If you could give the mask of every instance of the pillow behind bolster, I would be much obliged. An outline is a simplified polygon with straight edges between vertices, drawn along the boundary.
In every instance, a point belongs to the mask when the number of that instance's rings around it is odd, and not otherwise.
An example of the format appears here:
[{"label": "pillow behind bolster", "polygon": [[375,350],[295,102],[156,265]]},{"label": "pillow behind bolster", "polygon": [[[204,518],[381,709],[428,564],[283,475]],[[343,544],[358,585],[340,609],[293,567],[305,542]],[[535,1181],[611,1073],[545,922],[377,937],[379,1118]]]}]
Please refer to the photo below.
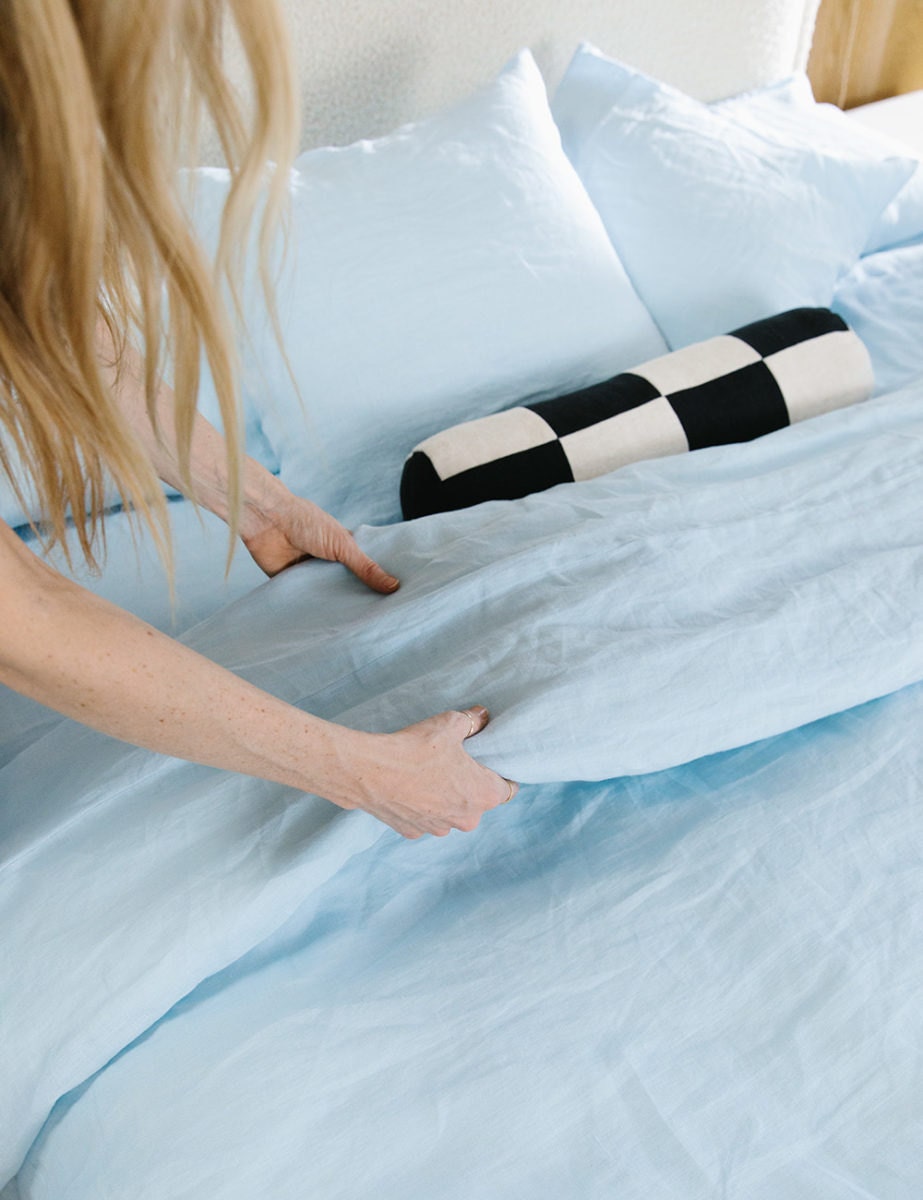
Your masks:
[{"label": "pillow behind bolster", "polygon": [[736,323],[752,322],[800,305],[830,306],[837,281],[857,262],[883,212],[914,173],[917,164],[903,157],[870,157],[831,148],[828,140],[792,132],[790,120],[761,118],[755,107],[707,106],[625,64],[607,60],[609,108],[578,150],[578,170],[635,288],[673,350],[722,332]]},{"label": "pillow behind bolster", "polygon": [[420,443],[405,462],[401,484],[401,504],[405,519],[469,506],[491,499],[513,499],[563,483],[591,478],[631,462],[716,445],[747,441],[789,424],[869,397],[874,385],[870,358],[863,343],[838,315],[824,308],[799,308],[745,326],[730,334],[688,346],[596,385],[455,426]]}]

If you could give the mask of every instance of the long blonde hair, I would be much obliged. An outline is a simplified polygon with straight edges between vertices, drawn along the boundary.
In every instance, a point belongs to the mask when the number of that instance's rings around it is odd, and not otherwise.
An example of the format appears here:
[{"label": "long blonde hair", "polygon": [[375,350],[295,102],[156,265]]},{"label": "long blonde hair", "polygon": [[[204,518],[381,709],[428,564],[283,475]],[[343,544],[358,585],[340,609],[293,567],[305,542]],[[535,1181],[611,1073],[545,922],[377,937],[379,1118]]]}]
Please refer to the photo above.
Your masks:
[{"label": "long blonde hair", "polygon": [[[297,142],[295,88],[285,28],[275,0],[0,0],[0,466],[9,476],[14,451],[23,464],[43,515],[40,530],[47,543],[63,542],[70,517],[86,560],[93,565],[102,525],[106,473],[125,502],[148,524],[168,558],[169,542],[164,497],[148,457],[112,398],[98,353],[98,323],[105,323],[118,360],[131,338],[143,345],[147,411],[157,429],[153,403],[164,361],[172,363],[179,469],[188,484],[190,442],[203,352],[215,382],[228,447],[230,522],[233,534],[240,497],[241,442],[234,348],[221,280],[235,282],[250,219],[267,179],[266,160],[288,164]],[[178,166],[186,164],[204,113],[212,117],[232,176],[216,263],[210,264],[197,242],[178,192]],[[223,26],[230,17],[250,69],[253,93],[246,106],[228,82],[222,66]],[[266,263],[272,229],[283,205],[287,170],[271,172],[261,226],[262,261]]]}]

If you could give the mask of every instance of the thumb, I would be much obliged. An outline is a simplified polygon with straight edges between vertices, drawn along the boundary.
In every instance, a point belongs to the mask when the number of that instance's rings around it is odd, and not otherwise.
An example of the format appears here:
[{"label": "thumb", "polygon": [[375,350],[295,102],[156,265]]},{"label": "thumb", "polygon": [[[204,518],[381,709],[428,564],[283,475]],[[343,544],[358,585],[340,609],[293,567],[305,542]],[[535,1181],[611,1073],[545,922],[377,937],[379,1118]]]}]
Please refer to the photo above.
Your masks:
[{"label": "thumb", "polygon": [[447,715],[454,719],[454,726],[460,735],[462,741],[475,736],[484,729],[490,719],[489,711],[483,706],[476,704],[461,710],[451,710]]},{"label": "thumb", "polygon": [[346,567],[362,582],[371,589],[384,594],[395,592],[400,586],[399,580],[388,572],[363,551],[359,547],[352,534],[344,530],[337,549],[336,560]]}]

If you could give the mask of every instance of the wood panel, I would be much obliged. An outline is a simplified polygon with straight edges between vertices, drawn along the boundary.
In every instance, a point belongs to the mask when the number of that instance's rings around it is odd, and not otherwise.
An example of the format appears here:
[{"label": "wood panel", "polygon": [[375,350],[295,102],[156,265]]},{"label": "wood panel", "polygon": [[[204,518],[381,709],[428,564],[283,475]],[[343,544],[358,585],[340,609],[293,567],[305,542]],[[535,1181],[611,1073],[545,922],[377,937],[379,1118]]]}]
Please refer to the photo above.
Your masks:
[{"label": "wood panel", "polygon": [[849,107],[923,88],[923,0],[823,0],[818,17],[808,71],[817,99]]}]

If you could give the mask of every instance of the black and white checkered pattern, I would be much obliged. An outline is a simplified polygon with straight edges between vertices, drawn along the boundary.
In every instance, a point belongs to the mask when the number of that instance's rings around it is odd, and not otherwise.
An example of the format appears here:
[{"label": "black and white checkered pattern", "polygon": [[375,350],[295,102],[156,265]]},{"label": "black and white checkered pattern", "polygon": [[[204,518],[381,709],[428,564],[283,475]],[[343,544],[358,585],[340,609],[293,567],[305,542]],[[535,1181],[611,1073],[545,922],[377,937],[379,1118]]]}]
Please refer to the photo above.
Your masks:
[{"label": "black and white checkered pattern", "polygon": [[760,321],[728,334],[678,350],[599,384],[567,395],[521,406],[451,428],[422,442],[406,461],[401,484],[401,503],[405,518],[465,507],[490,499],[512,499],[568,481],[588,479],[637,460],[663,456],[714,445],[747,441],[808,417],[867,398],[874,389],[871,364],[865,346],[837,315],[825,309],[800,308]]}]

